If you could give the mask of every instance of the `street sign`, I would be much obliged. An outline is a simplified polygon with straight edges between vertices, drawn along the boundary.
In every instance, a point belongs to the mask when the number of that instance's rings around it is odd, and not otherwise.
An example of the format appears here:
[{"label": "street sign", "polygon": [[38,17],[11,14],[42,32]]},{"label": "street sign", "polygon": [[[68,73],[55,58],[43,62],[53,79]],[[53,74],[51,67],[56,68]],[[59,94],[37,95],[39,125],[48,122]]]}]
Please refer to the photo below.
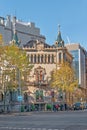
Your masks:
[{"label": "street sign", "polygon": [[20,100],[20,103],[23,99],[23,96],[19,95],[17,98],[19,102]]}]

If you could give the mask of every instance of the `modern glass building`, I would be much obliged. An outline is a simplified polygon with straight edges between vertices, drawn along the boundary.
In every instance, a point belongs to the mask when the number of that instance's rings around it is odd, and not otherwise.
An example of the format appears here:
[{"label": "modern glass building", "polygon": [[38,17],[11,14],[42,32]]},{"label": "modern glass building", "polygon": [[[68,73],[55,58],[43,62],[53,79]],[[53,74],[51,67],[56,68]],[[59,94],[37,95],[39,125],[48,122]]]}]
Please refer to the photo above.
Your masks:
[{"label": "modern glass building", "polygon": [[84,48],[79,45],[81,44],[75,43],[71,44],[66,44],[66,46],[68,50],[68,52],[69,50],[73,57],[73,63],[72,63],[76,73],[76,76],[79,81],[79,83],[80,87],[85,88],[86,86],[86,59],[85,61],[86,57],[85,50]]},{"label": "modern glass building", "polygon": [[73,63],[72,64],[75,70],[76,76],[76,78],[80,79],[79,78],[79,55],[78,50],[73,50],[69,52],[73,55]]}]

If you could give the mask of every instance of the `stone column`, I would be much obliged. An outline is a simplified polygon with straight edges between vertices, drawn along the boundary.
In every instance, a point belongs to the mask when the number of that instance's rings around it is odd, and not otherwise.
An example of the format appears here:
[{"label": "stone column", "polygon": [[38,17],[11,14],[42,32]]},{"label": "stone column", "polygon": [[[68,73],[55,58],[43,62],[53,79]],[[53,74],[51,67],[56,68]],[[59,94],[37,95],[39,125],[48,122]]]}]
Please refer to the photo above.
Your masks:
[{"label": "stone column", "polygon": [[45,63],[45,53],[43,56],[43,63]]}]

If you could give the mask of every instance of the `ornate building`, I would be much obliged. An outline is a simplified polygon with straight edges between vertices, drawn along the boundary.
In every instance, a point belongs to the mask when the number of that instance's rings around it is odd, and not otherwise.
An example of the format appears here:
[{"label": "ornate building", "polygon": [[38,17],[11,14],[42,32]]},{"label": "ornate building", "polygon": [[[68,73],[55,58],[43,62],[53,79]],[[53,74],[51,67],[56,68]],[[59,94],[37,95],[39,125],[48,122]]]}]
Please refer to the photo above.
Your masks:
[{"label": "ornate building", "polygon": [[68,61],[66,62],[72,63],[72,59],[73,59],[71,54],[69,53],[67,49],[64,45],[64,41],[62,39],[60,30],[59,29],[57,39],[53,45],[52,46],[47,44],[47,43],[37,40],[31,40],[26,44],[25,44],[23,49],[25,50],[29,58],[29,62],[33,65],[34,65],[34,66],[30,74],[30,77],[28,77],[28,86],[29,86],[28,88],[31,94],[35,94],[37,90],[43,90],[43,92],[45,96],[49,94],[50,96],[49,90],[51,90],[47,88],[50,88],[49,83],[49,81],[51,77],[51,72],[55,69],[59,69],[60,65],[63,61]]}]

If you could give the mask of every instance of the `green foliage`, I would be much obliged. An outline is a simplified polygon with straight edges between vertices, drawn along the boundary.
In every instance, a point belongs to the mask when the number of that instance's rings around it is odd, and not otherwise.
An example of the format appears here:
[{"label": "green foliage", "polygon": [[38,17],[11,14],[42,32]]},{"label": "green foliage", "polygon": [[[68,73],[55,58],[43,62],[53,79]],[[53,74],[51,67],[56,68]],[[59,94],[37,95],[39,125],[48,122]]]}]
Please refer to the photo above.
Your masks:
[{"label": "green foliage", "polygon": [[29,65],[29,61],[27,55],[26,57],[26,52],[21,49],[17,46],[13,45],[9,45],[11,46],[5,46],[5,52],[4,50],[5,54],[5,58],[7,62],[8,60],[9,65],[13,66],[17,66],[15,67],[21,70],[22,69],[23,71],[23,68],[27,67]]},{"label": "green foliage", "polygon": [[[5,80],[7,75],[8,79],[8,81],[4,81],[9,89],[17,88],[19,83],[18,82],[19,78],[21,81],[21,86],[24,86],[25,82],[24,80],[26,79],[24,77],[28,75],[29,75],[30,71],[33,66],[32,67],[29,63],[28,55],[27,57],[26,52],[17,46],[13,44],[12,45],[0,46],[0,66],[2,67],[3,71],[3,80]],[[19,75],[20,72],[20,77]]]},{"label": "green foliage", "polygon": [[78,86],[78,80],[76,79],[74,70],[70,65],[69,63],[65,63],[61,64],[61,65],[60,69],[56,70],[53,71],[51,79],[52,79],[51,82],[51,86],[55,88],[55,87],[61,89],[63,91],[72,91],[70,92],[74,91],[74,88]]}]

